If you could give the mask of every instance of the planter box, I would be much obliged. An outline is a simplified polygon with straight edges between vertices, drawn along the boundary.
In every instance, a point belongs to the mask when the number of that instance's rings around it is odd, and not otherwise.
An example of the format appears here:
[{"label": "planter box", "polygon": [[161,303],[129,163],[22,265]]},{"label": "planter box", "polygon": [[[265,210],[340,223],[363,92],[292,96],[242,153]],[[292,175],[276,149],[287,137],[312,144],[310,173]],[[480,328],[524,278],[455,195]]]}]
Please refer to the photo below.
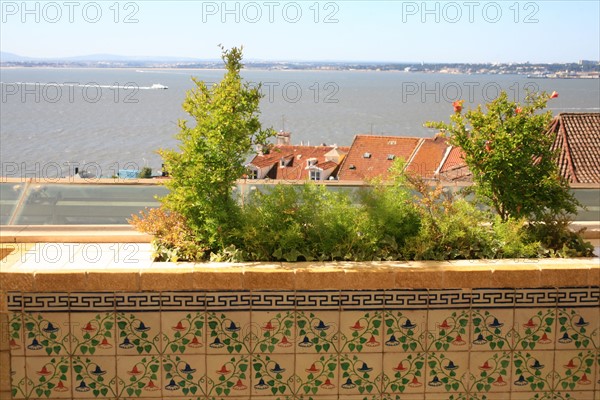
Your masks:
[{"label": "planter box", "polygon": [[4,260],[0,272],[1,357],[0,398],[31,398],[80,398],[273,399],[506,399],[560,398],[597,399],[600,395],[600,267],[598,259],[524,260],[400,263],[201,264],[152,263],[141,246],[133,256],[121,243],[116,261],[109,244],[98,245],[104,253],[93,263],[77,263],[83,253],[92,260],[91,248],[76,248],[74,261],[43,263],[49,253],[38,262],[27,262],[43,245],[29,245]]}]

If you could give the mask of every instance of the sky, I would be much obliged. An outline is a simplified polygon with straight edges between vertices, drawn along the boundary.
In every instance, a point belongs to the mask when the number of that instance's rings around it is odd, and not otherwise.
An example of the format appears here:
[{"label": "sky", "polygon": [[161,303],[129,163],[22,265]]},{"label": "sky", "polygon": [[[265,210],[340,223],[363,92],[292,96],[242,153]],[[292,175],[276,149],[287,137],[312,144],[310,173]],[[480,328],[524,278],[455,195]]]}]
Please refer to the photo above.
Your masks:
[{"label": "sky", "polygon": [[245,60],[292,61],[424,62],[522,62],[545,63],[600,59],[600,1],[314,1],[115,1],[9,1],[1,0],[0,47],[2,51],[30,57],[65,57],[95,54],[110,54],[128,56],[162,56],[216,59],[220,56],[219,43],[226,47],[243,46]]}]

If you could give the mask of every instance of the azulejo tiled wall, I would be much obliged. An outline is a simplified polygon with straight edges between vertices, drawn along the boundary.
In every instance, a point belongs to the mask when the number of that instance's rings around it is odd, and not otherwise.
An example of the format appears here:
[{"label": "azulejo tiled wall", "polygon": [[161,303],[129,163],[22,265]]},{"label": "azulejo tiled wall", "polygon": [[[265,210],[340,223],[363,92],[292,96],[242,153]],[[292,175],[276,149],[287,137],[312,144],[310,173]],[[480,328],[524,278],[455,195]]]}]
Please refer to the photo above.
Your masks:
[{"label": "azulejo tiled wall", "polygon": [[59,398],[76,399],[131,399],[135,398],[212,399],[369,399],[600,399],[600,287],[583,288],[535,289],[393,290],[345,291],[259,291],[221,292],[199,291],[119,293],[8,293],[12,396],[16,399]]}]

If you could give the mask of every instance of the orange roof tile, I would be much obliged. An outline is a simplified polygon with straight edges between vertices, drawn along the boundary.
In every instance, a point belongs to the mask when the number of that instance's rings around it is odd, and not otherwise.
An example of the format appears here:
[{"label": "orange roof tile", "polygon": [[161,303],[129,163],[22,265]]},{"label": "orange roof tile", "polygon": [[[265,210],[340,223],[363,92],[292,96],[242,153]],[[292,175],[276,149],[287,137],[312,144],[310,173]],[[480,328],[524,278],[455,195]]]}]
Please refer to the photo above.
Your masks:
[{"label": "orange roof tile", "polygon": [[[327,161],[325,155],[335,148],[334,146],[307,146],[285,145],[277,145],[272,147],[268,154],[258,155],[248,164],[261,168],[272,166],[267,175],[269,179],[302,180],[309,179],[309,171],[307,168],[307,160],[312,159],[316,159],[316,166],[324,170],[334,168],[337,164],[331,161]],[[342,152],[348,152],[349,148],[341,146],[337,148]],[[287,162],[285,166],[280,166],[280,161],[283,157]],[[322,168],[323,164],[327,168]]]},{"label": "orange roof tile", "polygon": [[428,138],[422,140],[417,148],[415,153],[407,166],[406,166],[405,171],[415,173],[426,179],[432,179],[437,171],[444,157],[449,146],[446,140],[442,138]]},{"label": "orange roof tile", "polygon": [[558,152],[557,161],[560,173],[569,183],[600,183],[600,113],[561,113],[555,117],[548,132],[556,135],[552,148]]},{"label": "orange roof tile", "polygon": [[417,138],[390,136],[360,135],[356,135],[348,153],[342,162],[339,169],[338,176],[338,180],[353,180],[355,181],[366,180],[381,176],[385,179],[394,160],[398,158],[408,161],[411,157],[417,145],[421,139]]},{"label": "orange roof tile", "polygon": [[439,177],[441,180],[454,181],[459,181],[472,180],[472,174],[466,165],[464,159],[464,153],[460,147],[451,147],[450,151],[445,160],[442,161],[442,165],[440,166]]}]

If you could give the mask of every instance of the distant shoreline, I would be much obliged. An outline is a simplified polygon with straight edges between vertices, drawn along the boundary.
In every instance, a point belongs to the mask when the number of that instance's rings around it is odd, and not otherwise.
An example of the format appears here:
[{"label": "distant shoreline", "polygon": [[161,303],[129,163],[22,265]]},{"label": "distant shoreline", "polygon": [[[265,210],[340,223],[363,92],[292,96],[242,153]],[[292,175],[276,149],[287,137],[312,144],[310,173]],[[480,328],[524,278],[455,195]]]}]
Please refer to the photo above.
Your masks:
[{"label": "distant shoreline", "polygon": [[[246,66],[245,71],[278,72],[312,72],[327,73],[346,72],[367,73],[371,72],[382,73],[393,73],[410,74],[414,73],[429,74],[456,75],[494,76],[503,75],[509,75],[524,76],[530,79],[600,79],[600,72],[575,72],[571,74],[562,76],[555,73],[543,74],[527,72],[511,71],[505,71],[499,72],[494,70],[481,72],[442,69],[438,70],[412,70],[369,68],[353,69],[355,68],[293,68],[251,67]],[[0,70],[25,70],[29,69],[33,70],[37,69],[42,70],[114,70],[147,72],[160,71],[225,71],[225,68],[197,67],[175,67],[133,66],[129,67],[119,66],[110,67],[84,66],[69,65],[65,66],[32,65],[24,66],[6,66],[0,65]]]}]

